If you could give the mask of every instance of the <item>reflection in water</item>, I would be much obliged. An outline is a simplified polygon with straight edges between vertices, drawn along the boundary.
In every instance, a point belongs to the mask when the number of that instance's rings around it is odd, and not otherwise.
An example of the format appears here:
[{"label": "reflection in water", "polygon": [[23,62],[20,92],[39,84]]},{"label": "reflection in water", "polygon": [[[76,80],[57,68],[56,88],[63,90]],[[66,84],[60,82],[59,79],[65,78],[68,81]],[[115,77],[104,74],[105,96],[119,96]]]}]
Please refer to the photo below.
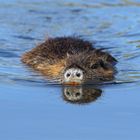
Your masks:
[{"label": "reflection in water", "polygon": [[101,96],[102,90],[99,89],[92,86],[67,86],[63,88],[63,99],[68,102],[70,103],[77,104],[85,104],[90,103],[95,101]]}]

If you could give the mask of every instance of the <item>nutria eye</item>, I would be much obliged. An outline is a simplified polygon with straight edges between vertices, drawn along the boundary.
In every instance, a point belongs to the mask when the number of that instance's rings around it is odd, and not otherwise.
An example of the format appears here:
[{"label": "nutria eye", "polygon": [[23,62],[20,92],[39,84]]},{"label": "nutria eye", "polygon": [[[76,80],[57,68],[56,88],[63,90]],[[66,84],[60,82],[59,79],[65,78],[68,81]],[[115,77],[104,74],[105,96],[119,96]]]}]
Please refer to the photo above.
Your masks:
[{"label": "nutria eye", "polygon": [[107,69],[107,66],[102,60],[99,62],[101,67],[105,69]]},{"label": "nutria eye", "polygon": [[99,65],[100,64],[96,63],[92,65],[91,68],[93,69],[97,69]]},{"label": "nutria eye", "polygon": [[76,76],[79,77],[82,75],[80,73],[76,73]]},{"label": "nutria eye", "polygon": [[105,65],[103,61],[102,60],[99,62],[101,66],[102,67],[106,66]]},{"label": "nutria eye", "polygon": [[69,77],[70,75],[70,73],[67,73],[66,76]]}]

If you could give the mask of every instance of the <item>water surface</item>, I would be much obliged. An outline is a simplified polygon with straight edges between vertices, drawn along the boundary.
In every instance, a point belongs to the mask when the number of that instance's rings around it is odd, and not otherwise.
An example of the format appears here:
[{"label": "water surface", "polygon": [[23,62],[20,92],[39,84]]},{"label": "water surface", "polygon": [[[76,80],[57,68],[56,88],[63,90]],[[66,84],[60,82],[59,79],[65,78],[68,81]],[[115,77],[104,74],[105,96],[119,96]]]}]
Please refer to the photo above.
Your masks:
[{"label": "water surface", "polygon": [[[140,30],[140,1],[136,0],[117,0],[113,1],[97,0],[94,1],[90,0],[76,0],[63,0],[59,1],[55,0],[29,0],[8,0],[6,1],[0,0],[0,91],[0,139],[5,140],[13,140],[17,139],[22,140],[60,140],[94,140],[92,139],[101,140],[119,140],[133,140],[131,139],[138,140],[140,136],[140,93],[139,95],[140,87]],[[21,63],[20,58],[23,53],[31,49],[48,37],[65,36],[69,35],[76,35],[94,42],[96,42],[96,48],[103,48],[105,49],[118,59],[119,63],[117,65],[118,73],[115,80],[110,84],[86,86],[82,87],[66,87],[59,85],[50,84],[46,79]]]}]

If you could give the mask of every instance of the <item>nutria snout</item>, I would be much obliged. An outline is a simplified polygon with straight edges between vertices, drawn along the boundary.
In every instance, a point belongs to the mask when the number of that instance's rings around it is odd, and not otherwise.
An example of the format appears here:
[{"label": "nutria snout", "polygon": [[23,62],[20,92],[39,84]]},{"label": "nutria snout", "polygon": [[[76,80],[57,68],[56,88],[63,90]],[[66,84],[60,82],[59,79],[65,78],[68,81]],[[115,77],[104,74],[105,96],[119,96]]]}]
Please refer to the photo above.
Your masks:
[{"label": "nutria snout", "polygon": [[112,80],[114,77],[115,69],[115,65],[118,61],[112,56],[109,53],[101,51],[100,49],[95,49],[93,44],[91,42],[81,39],[73,37],[58,37],[54,38],[50,38],[48,39],[43,43],[34,48],[30,51],[22,55],[22,62],[30,66],[34,69],[40,72],[44,75],[48,77],[50,79],[57,79],[59,82],[67,84],[81,84],[89,82],[98,82]]}]

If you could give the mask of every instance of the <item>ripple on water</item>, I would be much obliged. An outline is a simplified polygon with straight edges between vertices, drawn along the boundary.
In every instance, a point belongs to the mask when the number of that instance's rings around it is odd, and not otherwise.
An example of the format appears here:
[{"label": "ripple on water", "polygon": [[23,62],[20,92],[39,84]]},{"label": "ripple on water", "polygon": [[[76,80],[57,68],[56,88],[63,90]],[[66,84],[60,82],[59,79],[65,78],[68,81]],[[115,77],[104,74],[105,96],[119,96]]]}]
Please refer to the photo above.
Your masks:
[{"label": "ripple on water", "polygon": [[[44,77],[40,76],[32,76],[33,71],[27,70],[26,72],[26,67],[23,67],[22,63],[20,63],[20,57],[26,50],[30,50],[32,48],[38,43],[45,38],[45,35],[54,36],[72,35],[75,34],[94,42],[97,48],[101,48],[105,51],[109,51],[114,56],[118,59],[119,63],[117,65],[118,73],[116,76],[116,82],[120,81],[125,82],[135,81],[139,81],[140,75],[140,68],[138,65],[140,57],[140,46],[138,27],[139,27],[138,16],[140,12],[139,8],[136,7],[140,6],[138,2],[122,1],[113,1],[105,2],[97,1],[93,3],[89,0],[87,2],[81,1],[58,1],[54,3],[50,1],[30,2],[25,1],[17,4],[17,3],[6,2],[2,4],[1,8],[2,7],[0,15],[2,24],[0,30],[3,34],[2,38],[0,39],[0,43],[3,44],[0,48],[0,60],[1,58],[0,67],[1,65],[0,72],[1,77],[8,75],[7,78],[8,79],[22,83],[38,83],[42,84],[42,80],[49,84]],[[135,8],[130,7],[131,13],[127,7],[131,5],[136,6]],[[9,11],[6,10],[7,7],[10,7]],[[3,13],[8,13],[4,17]],[[121,6],[122,7],[127,10],[122,10]],[[18,13],[14,12],[18,9]],[[51,6],[55,7],[53,10]],[[117,9],[118,13],[115,12]],[[13,19],[11,22],[11,17]],[[130,14],[128,15],[128,11]]]}]

